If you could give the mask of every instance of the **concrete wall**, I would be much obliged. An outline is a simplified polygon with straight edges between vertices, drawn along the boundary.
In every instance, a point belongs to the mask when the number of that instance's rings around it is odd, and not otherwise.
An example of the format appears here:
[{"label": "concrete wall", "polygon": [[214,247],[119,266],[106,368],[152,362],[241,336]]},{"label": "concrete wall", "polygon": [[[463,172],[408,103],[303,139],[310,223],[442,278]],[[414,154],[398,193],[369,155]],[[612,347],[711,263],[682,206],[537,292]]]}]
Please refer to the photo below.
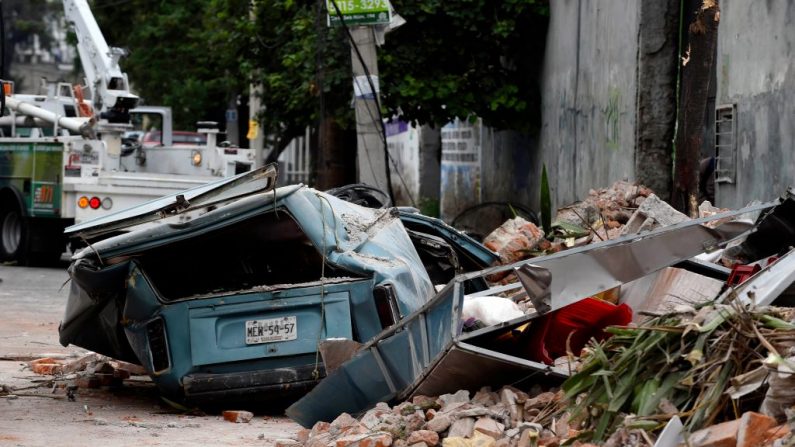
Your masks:
[{"label": "concrete wall", "polygon": [[736,104],[734,144],[733,160],[724,160],[726,164],[736,163],[734,183],[716,183],[716,203],[723,207],[740,207],[752,200],[770,200],[783,193],[789,185],[795,185],[795,82],[795,3],[790,0],[762,0],[750,2],[743,0],[722,0],[716,64],[718,84],[717,106]]},{"label": "concrete wall", "polygon": [[635,175],[634,151],[635,147],[638,41],[641,2],[634,0],[558,0],[550,2],[551,18],[546,50],[542,86],[542,129],[540,139],[540,152],[533,163],[535,171],[530,175],[538,179],[542,162],[547,165],[554,205],[569,203],[586,194],[590,188],[604,186],[620,179],[633,179]]},{"label": "concrete wall", "polygon": [[584,197],[591,188],[606,187],[618,180],[638,181],[648,185],[666,198],[670,187],[672,142],[675,121],[677,56],[680,0],[555,0],[550,3],[551,12],[542,73],[542,118],[540,134],[536,137],[483,128],[472,134],[477,143],[463,144],[468,150],[477,148],[477,159],[463,158],[457,145],[444,144],[445,135],[453,139],[455,126],[443,129],[441,193],[441,216],[449,220],[463,210],[480,202],[507,201],[524,204],[538,211],[542,165],[547,165],[554,207],[564,205]]},{"label": "concrete wall", "polygon": [[440,130],[428,126],[414,127],[408,123],[400,121],[386,123],[388,149],[391,157],[390,164],[393,191],[397,205],[414,206],[420,209],[423,213],[434,216],[439,214],[440,180]]}]

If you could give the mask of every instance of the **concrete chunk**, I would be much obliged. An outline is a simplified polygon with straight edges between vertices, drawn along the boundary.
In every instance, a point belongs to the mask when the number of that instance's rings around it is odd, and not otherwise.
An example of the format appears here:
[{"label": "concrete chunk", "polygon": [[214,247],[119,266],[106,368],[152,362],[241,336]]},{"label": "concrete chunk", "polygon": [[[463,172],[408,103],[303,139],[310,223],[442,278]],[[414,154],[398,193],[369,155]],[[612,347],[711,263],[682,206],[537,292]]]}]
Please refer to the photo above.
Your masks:
[{"label": "concrete chunk", "polygon": [[689,220],[689,217],[681,213],[652,193],[647,197],[633,214],[621,232],[621,235],[634,234],[653,230],[657,228],[677,224]]},{"label": "concrete chunk", "polygon": [[448,433],[448,437],[462,437],[466,438],[471,436],[474,430],[475,420],[474,418],[462,418],[453,422],[451,426]]}]

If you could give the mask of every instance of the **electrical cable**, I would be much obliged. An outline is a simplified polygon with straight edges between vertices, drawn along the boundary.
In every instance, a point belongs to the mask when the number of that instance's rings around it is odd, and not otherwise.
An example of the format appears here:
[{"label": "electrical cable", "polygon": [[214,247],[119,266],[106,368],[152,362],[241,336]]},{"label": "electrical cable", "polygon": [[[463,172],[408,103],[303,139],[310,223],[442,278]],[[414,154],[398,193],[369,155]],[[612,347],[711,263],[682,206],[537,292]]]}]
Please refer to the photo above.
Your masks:
[{"label": "electrical cable", "polygon": [[[384,152],[387,159],[391,159],[388,149],[386,137],[386,128],[384,123],[379,100],[370,72],[347,24],[335,0],[330,0],[333,6],[342,26],[346,33],[353,49],[365,73],[371,91],[374,96],[375,103],[377,110],[382,131],[383,147]],[[391,201],[395,204],[394,192],[391,183],[391,171],[388,164],[385,163],[386,167],[386,180],[388,193]],[[369,112],[369,107],[367,107]]]}]

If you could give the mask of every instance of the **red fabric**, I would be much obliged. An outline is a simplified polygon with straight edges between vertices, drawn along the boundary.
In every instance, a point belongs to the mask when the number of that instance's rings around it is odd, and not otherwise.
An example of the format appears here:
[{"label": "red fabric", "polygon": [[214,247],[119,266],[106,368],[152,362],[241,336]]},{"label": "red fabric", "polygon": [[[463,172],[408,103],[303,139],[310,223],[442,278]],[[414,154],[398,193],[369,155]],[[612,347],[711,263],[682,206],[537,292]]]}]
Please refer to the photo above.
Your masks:
[{"label": "red fabric", "polygon": [[625,304],[617,305],[601,300],[593,298],[587,298],[538,318],[523,336],[525,354],[528,359],[552,364],[554,359],[566,355],[566,345],[568,340],[572,351],[575,355],[579,353],[585,345],[592,337],[602,341],[609,335],[603,331],[605,327],[613,325],[628,325],[632,319],[632,309]]}]

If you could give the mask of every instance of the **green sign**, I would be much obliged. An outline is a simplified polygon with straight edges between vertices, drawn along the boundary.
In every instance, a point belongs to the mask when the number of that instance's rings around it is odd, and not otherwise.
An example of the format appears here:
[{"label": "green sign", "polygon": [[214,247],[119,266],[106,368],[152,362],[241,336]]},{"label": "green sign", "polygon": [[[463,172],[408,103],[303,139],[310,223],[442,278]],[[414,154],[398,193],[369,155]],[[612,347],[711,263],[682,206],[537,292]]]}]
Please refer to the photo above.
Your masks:
[{"label": "green sign", "polygon": [[327,8],[329,15],[329,25],[340,25],[341,21],[339,15],[343,16],[346,25],[367,25],[388,24],[391,20],[391,12],[389,0],[327,0]]}]

